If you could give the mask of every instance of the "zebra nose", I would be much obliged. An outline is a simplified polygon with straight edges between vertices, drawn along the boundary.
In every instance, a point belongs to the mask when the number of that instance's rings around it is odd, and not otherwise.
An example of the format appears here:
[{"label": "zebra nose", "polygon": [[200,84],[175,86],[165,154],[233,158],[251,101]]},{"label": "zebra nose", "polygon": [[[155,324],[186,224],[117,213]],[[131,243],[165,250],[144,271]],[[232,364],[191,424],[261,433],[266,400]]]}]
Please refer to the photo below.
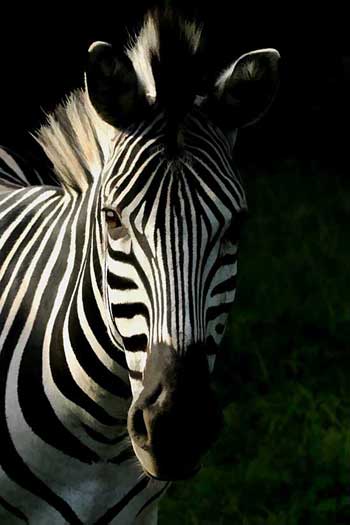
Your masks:
[{"label": "zebra nose", "polygon": [[141,447],[146,450],[163,445],[165,439],[168,444],[174,444],[186,440],[188,444],[193,443],[198,450],[205,449],[215,440],[222,423],[222,413],[214,396],[211,392],[194,398],[189,395],[185,397],[184,392],[168,392],[166,388],[159,386],[151,395],[146,397],[140,396],[139,400],[130,408],[128,418],[128,426],[131,437]]},{"label": "zebra nose", "polygon": [[180,357],[170,349],[163,347],[153,350],[148,360],[144,374],[143,389],[140,395],[130,408],[128,418],[128,428],[134,450],[146,472],[161,479],[184,479],[197,469],[201,456],[211,445],[218,435],[222,422],[222,413],[209,384],[209,375],[205,361],[200,359],[202,354],[197,352],[189,358]]},{"label": "zebra nose", "polygon": [[162,386],[158,385],[151,394],[135,403],[129,411],[128,422],[129,431],[132,437],[139,446],[144,449],[149,449],[152,444],[154,422],[158,409],[157,405],[164,394]]},{"label": "zebra nose", "polygon": [[135,452],[146,472],[156,478],[166,480],[186,479],[196,472],[202,455],[211,445],[218,435],[222,421],[222,414],[213,396],[206,394],[193,398],[187,390],[176,392],[164,385],[156,387],[150,395],[144,390],[140,397],[129,410],[128,429]]}]

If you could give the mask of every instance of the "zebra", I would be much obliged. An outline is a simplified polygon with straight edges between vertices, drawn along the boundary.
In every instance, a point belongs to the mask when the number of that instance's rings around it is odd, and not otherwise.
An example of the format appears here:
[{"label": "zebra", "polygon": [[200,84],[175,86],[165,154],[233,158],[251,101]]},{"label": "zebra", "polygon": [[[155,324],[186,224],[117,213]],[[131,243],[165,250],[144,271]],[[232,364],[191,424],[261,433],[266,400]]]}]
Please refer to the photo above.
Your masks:
[{"label": "zebra", "polygon": [[270,47],[243,54],[214,79],[208,80],[203,53],[203,26],[169,11],[147,13],[142,28],[121,54],[106,42],[95,42],[89,48],[84,87],[71,93],[34,135],[53,167],[47,174],[38,171],[4,148],[0,150],[0,518],[1,524],[157,524],[158,501],[173,481],[190,477],[199,470],[202,456],[218,436],[223,417],[209,382],[228,314],[235,297],[239,232],[248,207],[245,192],[232,158],[238,128],[254,123],[269,109],[277,89],[279,53]]}]

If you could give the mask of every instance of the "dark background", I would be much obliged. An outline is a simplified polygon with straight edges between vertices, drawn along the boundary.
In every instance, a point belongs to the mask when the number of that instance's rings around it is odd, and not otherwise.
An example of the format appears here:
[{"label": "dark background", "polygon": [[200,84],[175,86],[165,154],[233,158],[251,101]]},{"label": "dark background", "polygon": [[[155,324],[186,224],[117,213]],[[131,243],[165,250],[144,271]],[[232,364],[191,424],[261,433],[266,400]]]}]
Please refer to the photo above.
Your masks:
[{"label": "dark background", "polygon": [[[238,276],[238,293],[225,341],[214,372],[215,386],[225,411],[225,426],[219,441],[205,460],[203,468],[194,480],[174,485],[161,505],[160,524],[167,525],[350,525],[350,234],[349,120],[350,116],[350,36],[347,15],[333,2],[325,6],[279,2],[279,8],[267,4],[257,10],[256,4],[215,1],[206,7],[176,2],[188,12],[196,11],[205,24],[208,41],[208,67],[218,72],[242,53],[258,48],[276,47],[281,55],[281,86],[275,102],[267,116],[256,125],[240,132],[236,148],[236,160],[244,179],[251,213],[241,243]],[[0,42],[1,77],[0,116],[0,142],[19,153],[33,151],[40,158],[40,151],[28,134],[44,121],[43,110],[50,111],[70,90],[83,84],[84,63],[88,47],[95,40],[110,41],[118,47],[124,45],[127,32],[140,21],[147,3],[123,2],[86,4],[79,9],[73,5],[43,3],[38,7],[9,6],[1,21]]]},{"label": "dark background", "polygon": [[[278,98],[267,118],[253,129],[243,133],[240,146],[245,152],[271,156],[301,155],[305,157],[320,157],[337,166],[347,162],[347,142],[342,131],[348,127],[350,112],[349,88],[350,78],[350,46],[346,24],[347,16],[334,6],[312,8],[312,4],[298,8],[283,2],[278,9],[267,5],[259,9],[251,2],[244,2],[244,8],[235,3],[218,1],[207,6],[197,7],[188,2],[173,2],[187,12],[196,12],[205,23],[209,42],[208,66],[218,70],[242,53],[260,47],[275,47],[281,52],[281,86]],[[0,143],[17,145],[25,138],[25,131],[35,129],[44,118],[41,109],[50,110],[72,89],[82,84],[84,63],[88,46],[95,40],[105,40],[121,46],[125,41],[127,27],[133,34],[132,27],[139,21],[149,2],[104,2],[79,8],[67,3],[44,3],[37,7],[9,7],[2,21],[0,36],[1,86],[0,108],[1,112]]]}]

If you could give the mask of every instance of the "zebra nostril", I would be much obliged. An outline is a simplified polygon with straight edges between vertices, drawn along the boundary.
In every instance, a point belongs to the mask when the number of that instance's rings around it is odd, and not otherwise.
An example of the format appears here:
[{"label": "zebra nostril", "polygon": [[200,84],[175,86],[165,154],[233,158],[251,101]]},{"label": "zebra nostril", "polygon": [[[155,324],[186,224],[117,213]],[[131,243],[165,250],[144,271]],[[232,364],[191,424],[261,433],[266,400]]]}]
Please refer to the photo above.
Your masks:
[{"label": "zebra nostril", "polygon": [[147,429],[144,418],[143,411],[142,409],[136,409],[133,416],[133,428],[135,433],[139,438],[143,438],[147,439],[148,435]]},{"label": "zebra nostril", "polygon": [[157,419],[158,411],[158,402],[163,392],[163,388],[161,384],[158,384],[143,400],[131,409],[130,418],[130,429],[132,437],[136,440],[138,445],[144,448],[148,446],[152,440],[153,426],[154,421]]}]

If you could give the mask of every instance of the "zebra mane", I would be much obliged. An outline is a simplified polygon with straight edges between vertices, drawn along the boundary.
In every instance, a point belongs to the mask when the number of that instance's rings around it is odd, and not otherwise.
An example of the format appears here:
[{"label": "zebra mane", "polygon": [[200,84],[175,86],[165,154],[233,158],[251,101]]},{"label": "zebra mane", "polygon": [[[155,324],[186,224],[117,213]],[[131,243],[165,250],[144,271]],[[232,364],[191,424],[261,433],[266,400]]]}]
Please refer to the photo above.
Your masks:
[{"label": "zebra mane", "polygon": [[53,112],[47,115],[47,121],[34,135],[35,140],[40,144],[53,166],[56,176],[63,187],[80,193],[85,191],[100,175],[105,162],[109,157],[109,152],[112,140],[119,131],[101,120],[93,108],[85,91],[78,89],[70,94],[64,102],[60,104]]},{"label": "zebra mane", "polygon": [[[132,62],[140,83],[144,88],[146,95],[154,99],[165,98],[167,94],[169,99],[175,92],[177,100],[185,92],[192,91],[193,73],[194,58],[200,47],[202,32],[202,26],[193,21],[186,19],[172,9],[168,8],[164,10],[156,9],[147,13],[143,27],[137,36],[133,39],[131,38],[126,48],[126,53]],[[176,103],[176,99],[171,99],[172,104]]]},{"label": "zebra mane", "polygon": [[[137,37],[131,38],[125,49],[126,54],[132,62],[134,69],[148,99],[159,102],[167,118],[168,135],[167,140],[176,146],[179,137],[178,130],[185,116],[192,106],[198,91],[198,69],[196,59],[200,45],[202,28],[195,23],[184,19],[169,9],[161,11],[155,9],[146,15],[144,24]],[[34,135],[52,164],[59,181],[65,189],[83,193],[100,175],[104,164],[108,158],[112,141],[121,131],[103,121],[92,106],[86,90],[77,89],[51,113],[47,115],[47,120]]]},{"label": "zebra mane", "polygon": [[152,10],[146,15],[144,25],[136,38],[130,41],[126,49],[126,53],[131,61],[146,95],[150,102],[156,102],[165,113],[168,132],[166,138],[170,150],[176,150],[180,136],[179,130],[186,115],[191,109],[203,86],[204,77],[203,70],[203,54],[202,25],[183,16],[171,8],[161,9]]}]

